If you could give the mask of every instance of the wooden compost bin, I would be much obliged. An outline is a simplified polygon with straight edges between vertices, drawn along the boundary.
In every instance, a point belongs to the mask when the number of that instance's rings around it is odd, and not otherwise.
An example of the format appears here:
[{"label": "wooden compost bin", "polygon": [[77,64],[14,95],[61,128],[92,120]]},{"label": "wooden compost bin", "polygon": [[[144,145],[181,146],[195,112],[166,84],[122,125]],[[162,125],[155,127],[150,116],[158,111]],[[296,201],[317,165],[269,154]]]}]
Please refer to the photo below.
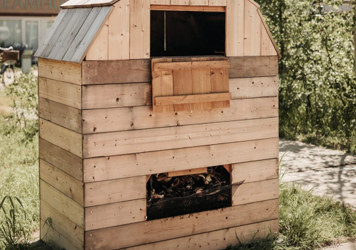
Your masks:
[{"label": "wooden compost bin", "polygon": [[[133,249],[223,249],[232,244],[239,244],[236,235],[247,241],[254,237],[264,237],[271,232],[278,234],[278,183],[278,51],[256,3],[250,0],[71,0],[64,4],[48,36],[36,53],[39,61],[40,187],[41,213],[41,239],[55,243],[59,248],[92,250]],[[231,206],[223,208],[161,219],[147,220],[146,183],[150,176],[162,173],[181,175],[204,172],[206,168],[221,165],[231,172]],[[52,220],[52,230],[48,226],[48,217]]]}]

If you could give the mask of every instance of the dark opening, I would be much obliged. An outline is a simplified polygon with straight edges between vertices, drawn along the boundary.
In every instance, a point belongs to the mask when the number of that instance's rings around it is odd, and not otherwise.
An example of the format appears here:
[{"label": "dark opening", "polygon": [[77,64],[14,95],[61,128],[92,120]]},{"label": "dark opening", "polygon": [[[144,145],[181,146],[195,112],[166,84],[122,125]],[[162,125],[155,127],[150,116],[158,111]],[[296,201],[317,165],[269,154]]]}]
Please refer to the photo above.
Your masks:
[{"label": "dark opening", "polygon": [[175,216],[227,207],[232,206],[232,190],[230,173],[222,166],[208,168],[208,173],[175,177],[169,177],[167,173],[155,175],[151,176],[147,184],[147,220],[151,220]]},{"label": "dark opening", "polygon": [[151,56],[188,56],[211,55],[225,55],[225,13],[206,12],[174,11],[151,11]]}]

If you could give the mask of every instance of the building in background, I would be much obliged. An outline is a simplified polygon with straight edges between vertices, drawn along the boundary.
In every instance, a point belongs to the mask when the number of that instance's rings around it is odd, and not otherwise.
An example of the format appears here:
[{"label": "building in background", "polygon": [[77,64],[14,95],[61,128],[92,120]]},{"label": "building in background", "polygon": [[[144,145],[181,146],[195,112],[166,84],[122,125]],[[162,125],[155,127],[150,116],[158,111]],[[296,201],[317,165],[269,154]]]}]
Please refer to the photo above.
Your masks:
[{"label": "building in background", "polygon": [[50,28],[60,10],[60,5],[68,0],[0,0],[0,47],[7,47],[12,46],[21,52],[25,49],[36,51],[38,48],[40,43]]}]

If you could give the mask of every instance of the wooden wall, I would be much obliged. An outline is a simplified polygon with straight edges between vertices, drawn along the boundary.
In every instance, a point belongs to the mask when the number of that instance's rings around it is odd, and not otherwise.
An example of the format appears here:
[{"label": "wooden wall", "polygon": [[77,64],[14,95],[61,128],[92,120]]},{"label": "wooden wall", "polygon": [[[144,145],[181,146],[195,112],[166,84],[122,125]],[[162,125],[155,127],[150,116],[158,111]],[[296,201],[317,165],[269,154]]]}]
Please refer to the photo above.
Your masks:
[{"label": "wooden wall", "polygon": [[114,5],[114,9],[109,18],[90,47],[86,57],[86,61],[109,60],[140,59],[145,59],[150,58],[150,9],[161,10],[209,11],[226,12],[226,56],[272,56],[277,55],[278,50],[259,10],[259,5],[251,0],[121,0]]}]

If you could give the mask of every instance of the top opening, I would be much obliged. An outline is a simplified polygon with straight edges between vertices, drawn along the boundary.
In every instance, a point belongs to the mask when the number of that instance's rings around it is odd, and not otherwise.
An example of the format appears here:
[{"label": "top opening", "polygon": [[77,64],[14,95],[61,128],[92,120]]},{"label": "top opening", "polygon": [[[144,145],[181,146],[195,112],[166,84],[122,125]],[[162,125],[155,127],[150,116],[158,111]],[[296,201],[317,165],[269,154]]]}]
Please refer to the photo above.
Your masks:
[{"label": "top opening", "polygon": [[151,56],[202,56],[225,55],[225,13],[217,12],[205,12],[183,11],[157,11],[151,10]]}]

